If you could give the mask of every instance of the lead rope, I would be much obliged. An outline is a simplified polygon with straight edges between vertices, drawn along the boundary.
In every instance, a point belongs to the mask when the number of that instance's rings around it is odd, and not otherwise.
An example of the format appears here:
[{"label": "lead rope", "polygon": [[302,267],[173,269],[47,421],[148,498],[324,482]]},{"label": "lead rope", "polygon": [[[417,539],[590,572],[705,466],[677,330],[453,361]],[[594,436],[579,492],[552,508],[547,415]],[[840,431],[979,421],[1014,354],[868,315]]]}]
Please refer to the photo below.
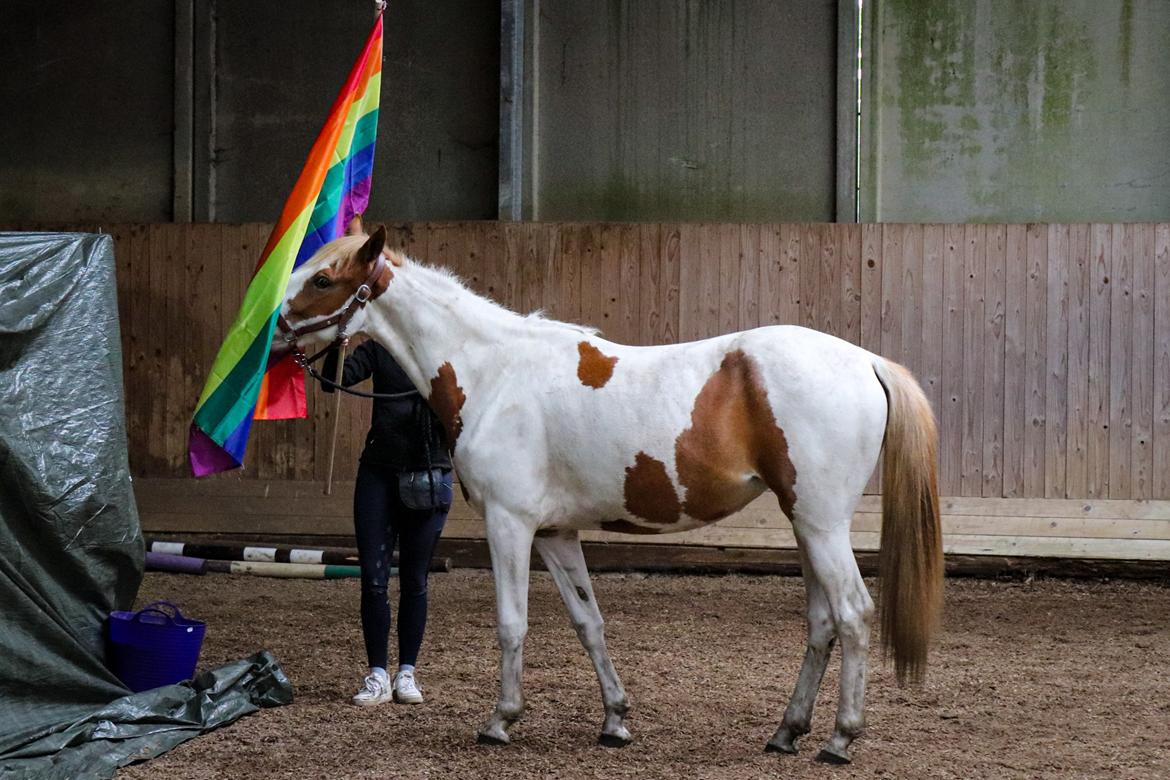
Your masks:
[{"label": "lead rope", "polygon": [[[333,423],[326,482],[324,495],[332,495],[332,489],[334,468],[339,424],[341,393],[335,393],[335,399],[333,415]],[[346,349],[348,344],[348,337],[342,337],[340,341],[338,358],[334,381],[336,387],[341,387],[344,366]]]},{"label": "lead rope", "polygon": [[416,408],[422,417],[424,446],[432,511],[435,505],[435,488],[430,444],[432,431],[431,424],[431,413],[429,408],[421,403],[417,403]]}]

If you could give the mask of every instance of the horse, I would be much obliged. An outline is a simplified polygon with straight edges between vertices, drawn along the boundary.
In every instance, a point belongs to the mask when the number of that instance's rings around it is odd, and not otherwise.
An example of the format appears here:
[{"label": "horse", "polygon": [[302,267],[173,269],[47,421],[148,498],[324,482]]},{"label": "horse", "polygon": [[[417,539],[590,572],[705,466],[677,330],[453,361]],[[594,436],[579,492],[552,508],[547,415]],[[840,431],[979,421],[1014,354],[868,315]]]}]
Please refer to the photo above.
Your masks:
[{"label": "horse", "polygon": [[387,348],[442,421],[465,498],[483,516],[494,577],[501,667],[499,701],[478,734],[478,742],[502,745],[525,708],[521,684],[531,553],[534,546],[549,570],[600,682],[604,713],[599,743],[618,748],[632,741],[626,723],[629,701],[607,650],[602,619],[580,545],[579,531],[596,528],[628,534],[668,534],[715,523],[771,489],[795,533],[807,597],[807,648],[790,701],[765,750],[796,754],[799,738],[809,732],[813,706],[834,643],[843,649],[835,730],[816,758],[827,763],[849,763],[851,742],[863,731],[870,626],[876,612],[851,550],[850,523],[864,488],[884,449],[879,596],[883,647],[892,655],[899,683],[920,680],[941,609],[943,562],[936,475],[937,432],[929,402],[907,368],[822,332],[794,326],[769,326],[689,343],[635,348],[603,340],[596,330],[545,318],[540,312],[522,316],[472,292],[447,270],[426,265],[386,248],[384,227],[367,236],[356,219],[347,234],[331,242],[292,273],[281,312],[282,341],[298,349],[336,339],[342,329],[364,333]]}]

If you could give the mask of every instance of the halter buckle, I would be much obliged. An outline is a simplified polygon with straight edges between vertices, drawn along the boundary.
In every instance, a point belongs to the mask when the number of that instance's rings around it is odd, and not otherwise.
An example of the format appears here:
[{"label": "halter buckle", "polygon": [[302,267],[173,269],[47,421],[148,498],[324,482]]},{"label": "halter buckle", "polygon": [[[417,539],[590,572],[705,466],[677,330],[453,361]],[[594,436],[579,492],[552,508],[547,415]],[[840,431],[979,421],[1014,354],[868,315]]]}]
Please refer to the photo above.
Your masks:
[{"label": "halter buckle", "polygon": [[364,282],[357,290],[355,294],[355,300],[364,305],[370,298],[372,294],[372,288]]}]

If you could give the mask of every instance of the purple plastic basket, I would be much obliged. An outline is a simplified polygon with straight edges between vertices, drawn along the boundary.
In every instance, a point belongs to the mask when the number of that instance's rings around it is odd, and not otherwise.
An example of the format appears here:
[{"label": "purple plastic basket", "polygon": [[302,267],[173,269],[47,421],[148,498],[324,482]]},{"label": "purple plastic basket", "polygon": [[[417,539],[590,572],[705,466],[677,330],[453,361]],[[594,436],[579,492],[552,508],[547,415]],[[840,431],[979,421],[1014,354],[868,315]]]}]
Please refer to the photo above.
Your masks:
[{"label": "purple plastic basket", "polygon": [[185,618],[174,604],[164,601],[158,601],[147,605],[137,612],[113,611],[108,622],[108,657],[111,669],[130,690],[139,692],[191,679],[194,674],[206,628],[203,622]]}]

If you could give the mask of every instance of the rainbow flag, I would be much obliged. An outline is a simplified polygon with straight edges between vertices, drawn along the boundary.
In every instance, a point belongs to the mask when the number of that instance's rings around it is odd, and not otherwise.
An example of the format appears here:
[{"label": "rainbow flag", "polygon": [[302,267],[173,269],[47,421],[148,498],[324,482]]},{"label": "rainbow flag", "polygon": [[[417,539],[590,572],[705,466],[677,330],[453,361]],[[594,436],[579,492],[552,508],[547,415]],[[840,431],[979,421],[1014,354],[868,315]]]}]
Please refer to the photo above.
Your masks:
[{"label": "rainbow flag", "polygon": [[363,213],[369,200],[381,86],[383,23],[381,13],[332,108],[259,259],[235,322],[227,333],[195,409],[189,436],[189,460],[195,476],[203,476],[241,466],[253,419],[282,419],[306,416],[304,374],[289,356],[269,367],[268,358],[279,311],[292,270],[309,258],[317,249],[342,234],[353,215]]}]

